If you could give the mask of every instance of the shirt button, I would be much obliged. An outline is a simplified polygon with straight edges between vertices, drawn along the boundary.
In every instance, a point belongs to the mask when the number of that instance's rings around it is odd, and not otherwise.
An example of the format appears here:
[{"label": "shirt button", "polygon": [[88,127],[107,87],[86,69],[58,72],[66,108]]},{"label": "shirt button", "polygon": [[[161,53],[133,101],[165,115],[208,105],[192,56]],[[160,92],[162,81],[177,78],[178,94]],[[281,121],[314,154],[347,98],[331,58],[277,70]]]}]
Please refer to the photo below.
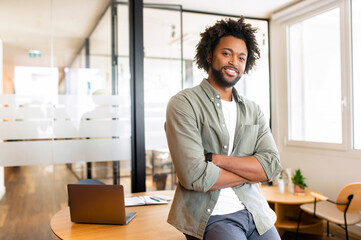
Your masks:
[{"label": "shirt button", "polygon": [[220,97],[220,95],[215,96],[217,97],[218,100]]},{"label": "shirt button", "polygon": [[218,103],[215,105],[220,106],[220,104]]},{"label": "shirt button", "polygon": [[212,102],[214,99],[214,97],[211,97]]},{"label": "shirt button", "polygon": [[229,147],[226,145],[224,145],[224,149],[227,149]]},{"label": "shirt button", "polygon": [[211,209],[207,209],[207,212],[211,212]]},{"label": "shirt button", "polygon": [[226,125],[224,124],[222,124],[222,127],[226,127]]}]

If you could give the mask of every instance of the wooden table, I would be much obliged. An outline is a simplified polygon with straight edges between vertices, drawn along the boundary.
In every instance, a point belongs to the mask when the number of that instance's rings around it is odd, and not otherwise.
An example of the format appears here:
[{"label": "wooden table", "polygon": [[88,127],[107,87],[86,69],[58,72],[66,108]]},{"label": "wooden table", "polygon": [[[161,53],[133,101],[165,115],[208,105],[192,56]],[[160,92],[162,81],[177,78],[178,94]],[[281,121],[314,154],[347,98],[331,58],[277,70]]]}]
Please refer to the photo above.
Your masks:
[{"label": "wooden table", "polygon": [[[305,203],[309,203],[314,202],[314,198],[309,193],[313,190],[306,189],[304,194],[295,194],[289,193],[286,188],[284,193],[282,194],[278,192],[277,186],[262,186],[261,191],[271,207],[275,212],[277,216],[277,220],[275,225],[281,236],[286,231],[295,231],[297,228],[297,222],[299,215],[300,209],[300,205]],[[317,219],[306,213],[302,213],[302,221],[300,225],[300,232],[305,233],[322,234],[323,230],[322,225],[322,220]]]},{"label": "wooden table", "polygon": [[[120,239],[125,240],[129,239],[136,240],[152,239],[157,240],[165,240],[172,239],[176,240],[180,239],[184,240],[185,238],[183,234],[166,222],[171,203],[170,201],[167,205],[157,205],[145,206],[127,207],[125,211],[133,212],[137,212],[137,216],[127,225],[113,225],[91,224],[84,224],[72,223],[70,220],[70,216],[69,207],[58,212],[52,217],[50,225],[52,230],[59,238],[64,239],[80,240],[85,239],[89,240],[94,239],[98,240],[101,239]],[[175,191],[159,191],[157,192],[149,192],[136,194],[132,194],[132,196],[150,195],[164,195],[173,196]]]}]

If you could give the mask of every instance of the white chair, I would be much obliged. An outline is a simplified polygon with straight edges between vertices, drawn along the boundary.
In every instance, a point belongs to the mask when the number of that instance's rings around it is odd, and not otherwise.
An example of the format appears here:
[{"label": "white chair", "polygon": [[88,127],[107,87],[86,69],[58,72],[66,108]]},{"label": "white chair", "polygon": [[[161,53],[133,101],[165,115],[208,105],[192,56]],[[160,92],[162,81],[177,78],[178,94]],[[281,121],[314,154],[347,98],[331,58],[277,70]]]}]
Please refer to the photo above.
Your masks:
[{"label": "white chair", "polygon": [[299,231],[299,227],[301,223],[302,212],[306,212],[315,216],[315,217],[323,219],[327,221],[327,236],[329,236],[329,221],[336,224],[345,230],[346,238],[348,240],[348,233],[347,226],[356,224],[361,222],[361,182],[347,184],[347,185],[342,188],[338,195],[336,202],[330,200],[326,197],[322,195],[315,193],[310,194],[315,197],[314,203],[304,204],[300,206],[301,210],[298,221],[297,235]]}]

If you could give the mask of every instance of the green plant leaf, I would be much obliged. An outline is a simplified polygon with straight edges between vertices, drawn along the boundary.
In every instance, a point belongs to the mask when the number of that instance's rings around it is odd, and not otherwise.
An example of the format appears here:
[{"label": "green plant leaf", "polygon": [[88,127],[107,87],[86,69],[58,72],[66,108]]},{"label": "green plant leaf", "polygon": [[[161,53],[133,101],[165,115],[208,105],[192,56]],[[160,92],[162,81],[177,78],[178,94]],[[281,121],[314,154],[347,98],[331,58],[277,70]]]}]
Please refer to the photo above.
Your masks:
[{"label": "green plant leaf", "polygon": [[308,186],[307,185],[305,182],[306,179],[302,174],[300,169],[297,169],[295,172],[295,173],[291,179],[292,179],[293,184],[298,185],[303,189]]}]

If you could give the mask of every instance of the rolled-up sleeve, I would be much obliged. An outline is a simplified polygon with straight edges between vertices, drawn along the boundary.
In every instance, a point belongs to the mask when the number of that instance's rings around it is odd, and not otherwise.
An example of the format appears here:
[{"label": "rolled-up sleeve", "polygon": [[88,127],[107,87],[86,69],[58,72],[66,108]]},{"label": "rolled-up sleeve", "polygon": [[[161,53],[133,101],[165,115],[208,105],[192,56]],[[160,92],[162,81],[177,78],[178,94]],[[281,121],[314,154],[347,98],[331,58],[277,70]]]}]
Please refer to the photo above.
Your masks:
[{"label": "rolled-up sleeve", "polygon": [[197,123],[196,117],[192,103],[188,100],[186,96],[182,94],[178,94],[170,99],[167,107],[166,118],[166,133],[168,145],[172,159],[180,183],[185,189],[201,192],[206,192],[212,187],[219,177],[220,169],[212,163],[206,162],[204,158],[204,150],[200,133]]},{"label": "rolled-up sleeve", "polygon": [[273,137],[271,133],[270,129],[267,124],[266,119],[262,111],[258,106],[258,120],[259,126],[257,140],[255,147],[255,152],[254,157],[256,157],[264,169],[268,179],[270,181],[274,180],[281,171],[282,169],[280,162],[279,154]]}]

